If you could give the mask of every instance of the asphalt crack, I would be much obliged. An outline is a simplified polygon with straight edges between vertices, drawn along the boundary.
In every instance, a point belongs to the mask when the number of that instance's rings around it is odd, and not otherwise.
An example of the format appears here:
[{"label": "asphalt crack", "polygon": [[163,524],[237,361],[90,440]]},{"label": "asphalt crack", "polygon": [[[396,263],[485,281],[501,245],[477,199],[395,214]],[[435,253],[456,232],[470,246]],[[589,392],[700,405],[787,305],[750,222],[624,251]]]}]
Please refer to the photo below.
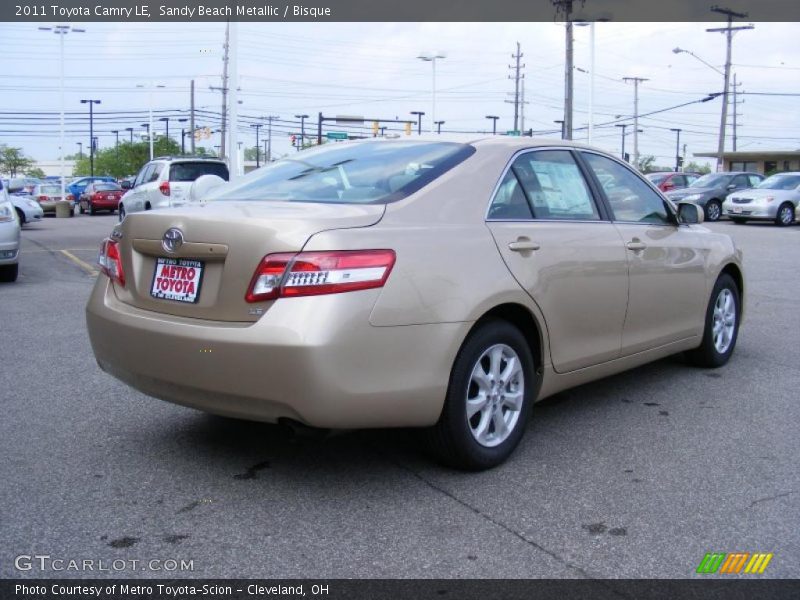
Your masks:
[{"label": "asphalt crack", "polygon": [[750,509],[758,503],[775,500],[784,497],[788,496],[795,493],[795,491],[791,491],[783,493],[758,499],[750,503]]}]

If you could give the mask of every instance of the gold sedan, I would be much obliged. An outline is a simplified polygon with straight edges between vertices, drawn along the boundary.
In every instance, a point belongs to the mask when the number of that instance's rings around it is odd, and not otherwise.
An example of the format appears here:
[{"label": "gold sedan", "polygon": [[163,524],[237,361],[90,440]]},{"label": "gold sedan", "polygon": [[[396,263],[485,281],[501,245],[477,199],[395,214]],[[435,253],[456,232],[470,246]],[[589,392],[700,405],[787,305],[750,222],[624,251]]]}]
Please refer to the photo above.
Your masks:
[{"label": "gold sedan", "polygon": [[693,363],[708,367],[725,365],[734,350],[743,309],[744,281],[740,253],[730,238],[702,227],[702,214],[694,204],[672,205],[640,174],[605,152],[571,143],[494,136],[461,141],[438,136],[324,145],[277,162],[215,190],[203,205],[127,215],[103,244],[99,260],[102,270],[87,306],[87,324],[99,367],[146,394],[212,413],[267,422],[290,421],[323,428],[426,427],[430,445],[447,464],[466,469],[486,469],[505,460],[521,439],[534,401],[563,390],[683,351]]}]

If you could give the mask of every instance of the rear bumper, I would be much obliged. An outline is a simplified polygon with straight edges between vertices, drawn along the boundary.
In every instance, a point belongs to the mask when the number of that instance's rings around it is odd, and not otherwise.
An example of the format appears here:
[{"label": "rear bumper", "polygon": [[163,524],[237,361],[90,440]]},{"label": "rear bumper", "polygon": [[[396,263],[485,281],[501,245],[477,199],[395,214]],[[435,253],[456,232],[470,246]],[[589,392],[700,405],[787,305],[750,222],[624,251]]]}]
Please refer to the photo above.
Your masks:
[{"label": "rear bumper", "polygon": [[369,313],[380,290],[278,300],[256,323],[223,323],[169,316],[135,308],[119,302],[108,279],[101,274],[87,306],[87,324],[94,353],[102,369],[142,392],[161,399],[221,415],[271,422],[287,417],[315,427],[346,428],[425,426],[435,423],[441,411],[455,355],[470,326],[469,322],[395,327],[375,327],[368,324]]},{"label": "rear bumper", "polygon": [[[13,234],[3,235],[4,241],[0,241],[0,265],[16,264],[19,259],[19,236]],[[4,233],[0,230],[0,235]]]},{"label": "rear bumper", "polygon": [[88,201],[88,205],[98,210],[117,210],[120,200],[98,201]]}]

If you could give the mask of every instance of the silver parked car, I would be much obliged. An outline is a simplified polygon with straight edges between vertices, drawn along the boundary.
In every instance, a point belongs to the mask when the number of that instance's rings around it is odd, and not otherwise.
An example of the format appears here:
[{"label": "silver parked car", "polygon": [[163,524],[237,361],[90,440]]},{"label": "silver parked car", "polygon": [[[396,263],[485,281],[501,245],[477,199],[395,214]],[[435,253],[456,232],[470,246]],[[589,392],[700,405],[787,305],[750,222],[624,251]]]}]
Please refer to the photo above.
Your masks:
[{"label": "silver parked car", "polygon": [[728,216],[736,223],[743,223],[749,220],[771,220],[780,226],[787,226],[795,222],[795,212],[800,206],[800,172],[782,172],[771,176],[752,189],[737,193],[730,194],[726,199],[723,206],[723,213]]},{"label": "silver parked car", "polygon": [[5,187],[0,186],[0,282],[11,282],[16,281],[18,274],[18,268],[20,237],[20,223]]},{"label": "silver parked car", "polygon": [[120,221],[129,213],[180,206],[190,201],[190,191],[193,182],[203,175],[215,175],[227,181],[229,177],[228,168],[222,159],[198,157],[159,157],[144,165],[134,180],[133,187],[121,198],[118,209]]},{"label": "silver parked car", "polygon": [[44,211],[40,204],[30,194],[12,194],[8,197],[15,209],[21,225],[43,220]]}]

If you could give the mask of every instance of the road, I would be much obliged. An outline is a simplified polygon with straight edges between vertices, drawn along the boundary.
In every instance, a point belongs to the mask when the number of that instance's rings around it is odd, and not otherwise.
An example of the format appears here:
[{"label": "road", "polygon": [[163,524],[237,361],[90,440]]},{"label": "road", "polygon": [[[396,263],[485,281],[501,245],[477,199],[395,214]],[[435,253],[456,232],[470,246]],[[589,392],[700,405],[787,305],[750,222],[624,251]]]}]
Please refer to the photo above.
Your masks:
[{"label": "road", "polygon": [[100,240],[110,231],[116,216],[51,219],[24,229],[20,281],[0,286],[2,341],[0,345],[0,457],[0,577],[111,576],[162,577],[166,572],[127,566],[116,572],[18,571],[13,564],[18,555],[46,555],[67,560],[192,560],[193,571],[165,574],[180,577],[442,577],[446,578],[631,577],[691,577],[706,552],[773,552],[765,577],[800,577],[800,449],[798,391],[800,384],[800,260],[800,226],[711,224],[710,228],[731,233],[744,250],[748,284],[746,321],[734,356],[726,367],[711,371],[692,368],[674,357],[564,393],[536,405],[532,425],[509,463],[486,473],[468,474],[441,469],[420,452],[413,431],[350,432],[324,439],[295,436],[275,426],[216,418],[144,396],[101,372],[94,361],[85,329],[84,308],[94,278],[91,272]]}]

